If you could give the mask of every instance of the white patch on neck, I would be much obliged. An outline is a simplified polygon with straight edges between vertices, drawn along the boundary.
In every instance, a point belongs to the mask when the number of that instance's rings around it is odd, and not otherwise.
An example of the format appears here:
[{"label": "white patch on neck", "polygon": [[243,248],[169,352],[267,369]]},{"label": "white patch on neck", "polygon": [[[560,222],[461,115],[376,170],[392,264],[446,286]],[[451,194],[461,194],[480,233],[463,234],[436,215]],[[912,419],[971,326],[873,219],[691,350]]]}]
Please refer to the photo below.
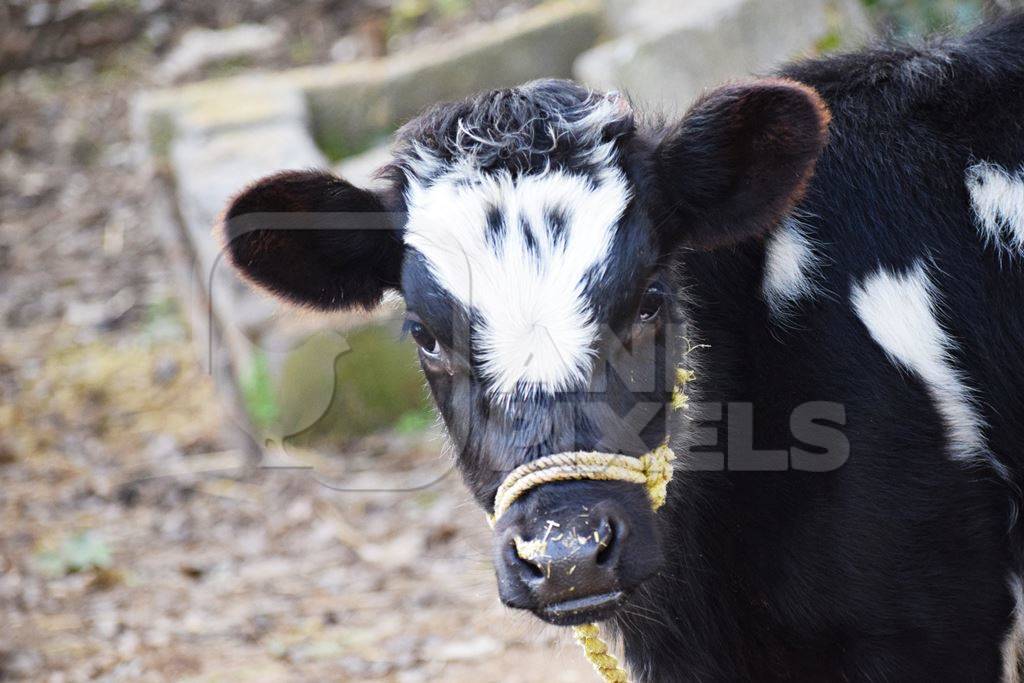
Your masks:
[{"label": "white patch on neck", "polygon": [[977,228],[986,245],[994,246],[1000,253],[1024,257],[1024,168],[1015,173],[1011,173],[997,165],[986,162],[980,162],[968,168],[966,174],[966,184],[975,216]]},{"label": "white patch on neck", "polygon": [[853,285],[851,299],[855,311],[872,336],[894,363],[916,374],[925,384],[945,424],[951,457],[957,460],[981,460],[992,466],[1004,477],[1008,476],[1006,469],[987,449],[983,435],[984,423],[979,414],[972,394],[960,372],[954,368],[951,355],[956,343],[942,328],[937,319],[933,285],[920,261],[905,273],[895,273],[882,269]]},{"label": "white patch on neck", "polygon": [[762,293],[772,319],[781,322],[789,316],[795,304],[803,298],[811,298],[818,292],[815,279],[821,269],[814,247],[797,220],[789,217],[766,240],[766,252],[765,273],[762,289]]},{"label": "white patch on neck", "polygon": [[[436,280],[456,300],[479,315],[480,325],[473,332],[473,340],[492,394],[509,396],[517,389],[553,392],[578,388],[587,382],[598,328],[583,291],[587,274],[596,267],[596,278],[603,272],[619,221],[631,195],[623,173],[613,167],[599,173],[594,183],[582,176],[556,171],[514,179],[506,174],[468,176],[462,168],[425,187],[413,181],[407,193],[409,218],[404,237],[406,245],[422,254]],[[488,239],[488,212],[499,211],[505,224],[499,240]],[[565,220],[561,239],[551,233],[547,211],[559,211]],[[522,225],[528,226],[535,243],[531,249]]]},{"label": "white patch on neck", "polygon": [[1024,582],[1019,575],[1011,574],[1008,581],[1010,591],[1015,601],[1013,615],[1013,622],[1002,645],[1003,663],[1003,683],[1024,683]]}]

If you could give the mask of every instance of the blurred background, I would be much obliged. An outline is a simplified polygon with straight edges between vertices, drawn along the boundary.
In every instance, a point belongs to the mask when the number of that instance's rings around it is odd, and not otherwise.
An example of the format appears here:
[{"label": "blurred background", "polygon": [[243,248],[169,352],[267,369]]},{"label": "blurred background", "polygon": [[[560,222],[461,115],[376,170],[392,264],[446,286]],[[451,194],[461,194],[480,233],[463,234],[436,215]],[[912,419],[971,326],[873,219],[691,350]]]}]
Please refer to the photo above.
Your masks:
[{"label": "blurred background", "polygon": [[222,264],[210,230],[229,195],[263,173],[291,167],[330,166],[364,184],[386,157],[388,134],[427,103],[542,76],[575,77],[599,88],[624,88],[643,107],[679,112],[700,89],[727,78],[765,70],[785,59],[849,49],[878,36],[912,37],[934,31],[959,31],[1021,4],[1015,0],[246,0],[216,3],[193,0],[4,0],[0,6],[0,681],[591,681],[594,675],[564,633],[499,607],[493,582],[487,524],[454,475],[409,342],[399,339],[400,301],[372,315],[317,316],[289,311],[242,286]]}]

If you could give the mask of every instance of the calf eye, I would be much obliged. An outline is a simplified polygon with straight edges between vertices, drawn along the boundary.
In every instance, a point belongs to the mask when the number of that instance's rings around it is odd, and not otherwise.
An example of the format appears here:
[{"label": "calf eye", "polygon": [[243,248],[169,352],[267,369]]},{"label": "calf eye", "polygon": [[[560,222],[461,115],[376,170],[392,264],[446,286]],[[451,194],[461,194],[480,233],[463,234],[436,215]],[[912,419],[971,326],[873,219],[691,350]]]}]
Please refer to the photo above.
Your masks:
[{"label": "calf eye", "polygon": [[407,329],[424,354],[433,359],[440,357],[441,353],[441,347],[439,342],[433,335],[421,322],[414,320],[407,321]]},{"label": "calf eye", "polygon": [[639,323],[645,324],[654,321],[659,315],[665,300],[665,287],[658,282],[649,286],[642,296],[637,314],[637,319]]}]

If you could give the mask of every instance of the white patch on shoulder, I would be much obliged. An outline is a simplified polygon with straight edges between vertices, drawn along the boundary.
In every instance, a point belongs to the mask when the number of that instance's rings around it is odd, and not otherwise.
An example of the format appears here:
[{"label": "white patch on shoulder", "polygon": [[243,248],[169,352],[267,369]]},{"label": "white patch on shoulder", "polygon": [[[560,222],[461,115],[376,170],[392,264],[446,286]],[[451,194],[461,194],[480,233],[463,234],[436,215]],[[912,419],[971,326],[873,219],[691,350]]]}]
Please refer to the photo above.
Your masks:
[{"label": "white patch on shoulder", "polygon": [[[602,275],[617,228],[631,195],[626,179],[616,167],[608,167],[593,178],[557,171],[516,178],[503,174],[467,176],[462,168],[425,187],[413,181],[407,193],[409,218],[404,237],[406,245],[422,254],[437,282],[461,304],[477,313],[479,322],[472,337],[492,394],[509,396],[515,390],[561,391],[581,387],[588,379],[598,329],[584,291],[588,274]],[[502,217],[504,227],[497,238],[489,234],[488,217],[494,211]],[[553,230],[549,216],[555,210],[565,219],[561,230]]]},{"label": "white patch on shoulder", "polygon": [[980,162],[969,167],[966,172],[966,184],[975,216],[977,228],[986,245],[991,245],[1001,253],[1024,257],[1024,168],[1012,173],[994,163]]},{"label": "white patch on shoulder", "polygon": [[789,315],[794,304],[803,298],[812,298],[817,292],[816,279],[820,270],[819,258],[811,241],[798,221],[791,217],[784,220],[777,230],[770,235],[766,241],[765,275],[762,287],[762,294],[773,320],[782,321]]},{"label": "white patch on shoulder", "polygon": [[872,336],[894,363],[915,374],[924,382],[946,427],[951,457],[958,460],[980,460],[992,466],[1004,477],[1009,477],[1006,469],[987,449],[983,434],[985,425],[977,410],[974,398],[961,373],[954,367],[951,353],[956,343],[941,327],[937,318],[934,286],[920,261],[905,273],[896,273],[882,269],[853,285],[851,299],[855,311]]},{"label": "white patch on shoulder", "polygon": [[1011,593],[1015,601],[1013,613],[1013,622],[1004,640],[1002,648],[1003,660],[1003,683],[1024,683],[1024,582],[1019,575],[1011,574],[1008,581]]}]

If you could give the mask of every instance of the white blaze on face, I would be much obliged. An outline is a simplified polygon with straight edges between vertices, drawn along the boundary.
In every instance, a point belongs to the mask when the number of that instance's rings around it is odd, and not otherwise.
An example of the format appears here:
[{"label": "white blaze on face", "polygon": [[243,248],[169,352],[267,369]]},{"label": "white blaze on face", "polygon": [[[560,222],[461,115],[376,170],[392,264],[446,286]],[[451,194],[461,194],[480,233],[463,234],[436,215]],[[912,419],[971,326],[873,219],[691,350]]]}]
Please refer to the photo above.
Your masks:
[{"label": "white blaze on face", "polygon": [[[448,176],[425,188],[414,183],[407,192],[409,218],[404,238],[406,245],[422,254],[434,278],[447,293],[478,316],[472,339],[492,394],[509,395],[516,390],[552,392],[582,387],[589,375],[598,329],[584,291],[588,275],[601,277],[621,217],[631,196],[627,183],[619,169],[607,168],[592,178],[558,171],[517,178],[504,174],[477,176],[467,183],[463,174]],[[501,217],[502,229],[493,232],[489,225],[492,214]],[[563,218],[560,233],[552,228],[552,213]]]}]

